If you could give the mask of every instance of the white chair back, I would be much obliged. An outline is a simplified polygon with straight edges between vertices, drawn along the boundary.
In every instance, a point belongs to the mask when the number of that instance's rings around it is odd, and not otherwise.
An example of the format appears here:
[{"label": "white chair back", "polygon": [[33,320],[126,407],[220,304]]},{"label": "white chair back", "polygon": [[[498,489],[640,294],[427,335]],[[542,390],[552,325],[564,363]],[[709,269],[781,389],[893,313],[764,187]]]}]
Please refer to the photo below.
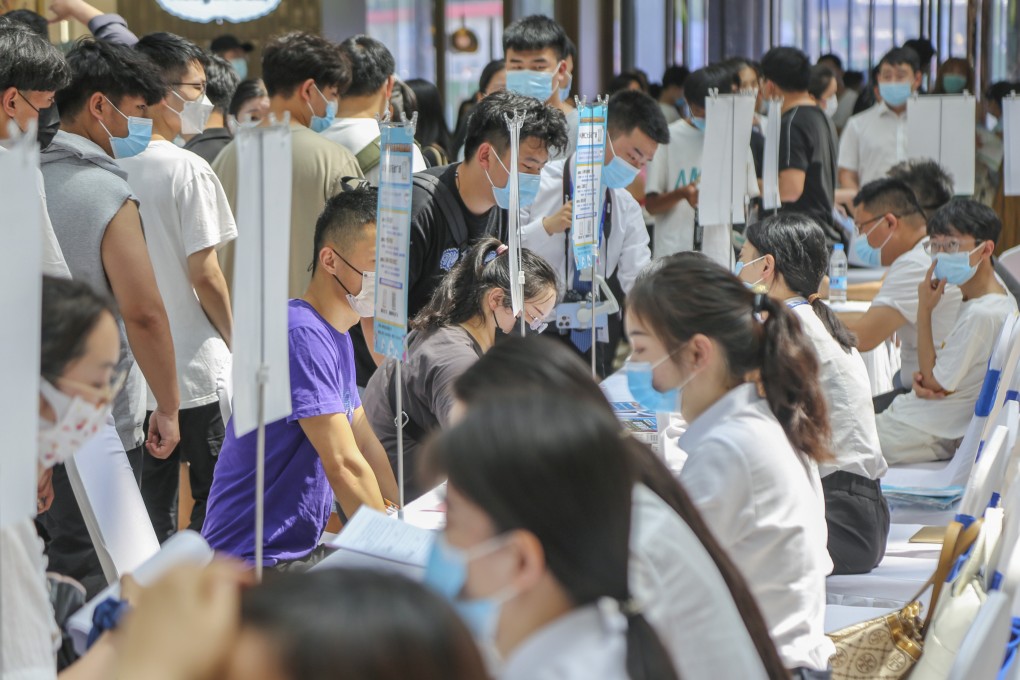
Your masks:
[{"label": "white chair back", "polygon": [[1008,457],[1006,445],[1010,429],[1003,423],[995,427],[983,446],[978,460],[968,481],[959,510],[960,514],[978,518],[990,504],[994,495],[1001,489],[1002,481]]},{"label": "white chair back", "polygon": [[1000,265],[1004,268],[1016,279],[1020,281],[1020,246],[1016,246],[1004,252],[997,258]]},{"label": "white chair back", "polygon": [[1011,629],[1011,597],[1000,591],[992,591],[982,604],[977,615],[962,642],[948,676],[949,680],[995,680],[1002,666],[1004,654]]}]

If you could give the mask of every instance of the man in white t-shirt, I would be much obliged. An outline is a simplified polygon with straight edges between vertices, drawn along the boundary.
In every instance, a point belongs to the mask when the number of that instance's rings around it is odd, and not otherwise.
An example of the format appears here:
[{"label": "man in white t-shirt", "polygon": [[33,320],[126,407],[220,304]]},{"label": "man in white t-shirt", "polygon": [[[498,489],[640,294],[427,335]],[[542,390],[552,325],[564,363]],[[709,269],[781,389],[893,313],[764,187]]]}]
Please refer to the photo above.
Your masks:
[{"label": "man in white t-shirt", "polygon": [[[867,184],[855,198],[855,221],[857,233],[854,245],[857,255],[871,266],[888,266],[888,271],[868,311],[861,318],[847,320],[846,326],[857,335],[859,351],[872,351],[895,334],[900,344],[901,370],[893,379],[896,392],[876,397],[876,410],[882,410],[896,394],[909,391],[913,382],[913,374],[919,370],[917,330],[918,306],[917,286],[923,279],[932,261],[924,250],[928,241],[925,214],[910,187],[901,180],[885,178]],[[949,285],[932,319],[935,340],[939,343],[947,336],[954,324],[959,310],[961,294],[957,286]]]},{"label": "man in white t-shirt", "polygon": [[[206,78],[202,63],[206,58],[202,50],[191,42],[166,32],[144,36],[135,47],[158,65],[170,87],[163,101],[148,109],[147,116],[153,120],[153,136],[147,148],[136,156],[117,161],[127,173],[129,185],[139,198],[146,243],[169,319],[176,356],[181,403],[179,415],[182,442],[165,461],[147,457],[142,467],[142,494],[160,542],[177,531],[176,512],[180,466],[187,463],[194,506],[188,528],[201,531],[214,468],[225,431],[220,408],[221,387],[230,382],[232,317],[227,285],[219,264],[217,249],[237,237],[236,226],[224,191],[208,163],[199,156],[176,146],[171,140],[183,132],[200,130],[211,106],[202,107]],[[150,394],[148,411],[155,406]]]},{"label": "man in white t-shirt", "polygon": [[[339,100],[337,117],[327,129],[322,132],[323,136],[345,147],[354,154],[366,179],[374,185],[379,185],[379,164],[381,155],[380,138],[380,129],[376,116],[383,116],[388,110],[395,79],[395,62],[391,53],[383,43],[366,35],[359,35],[348,39],[340,45],[340,49],[346,56],[351,66],[351,84]],[[413,173],[425,170],[427,165],[416,144],[412,149]]]},{"label": "man in white t-shirt", "polygon": [[[691,118],[682,119],[669,126],[670,140],[656,156],[649,168],[646,187],[646,208],[655,218],[653,257],[659,258],[681,251],[700,250],[726,268],[732,268],[734,253],[730,230],[724,225],[705,227],[702,232],[696,234],[695,222],[704,138],[705,120],[705,100],[711,88],[730,93],[735,87],[732,71],[723,67],[712,66],[695,71],[685,80],[684,91]],[[759,192],[752,156],[747,154],[747,195],[753,197],[758,196]]]},{"label": "man in white t-shirt", "polygon": [[[1005,324],[1013,321],[1017,312],[1016,302],[998,282],[991,261],[1002,223],[992,209],[975,201],[958,199],[940,209],[928,223],[929,247],[933,261],[918,289],[917,337],[919,370],[913,374],[912,393],[897,397],[886,411],[878,415],[876,422],[884,456],[890,464],[931,461],[951,457],[966,430],[982,387],[990,355]],[[963,298],[959,317],[944,342],[937,342],[933,334],[933,314],[941,305],[947,284],[958,286]]]}]

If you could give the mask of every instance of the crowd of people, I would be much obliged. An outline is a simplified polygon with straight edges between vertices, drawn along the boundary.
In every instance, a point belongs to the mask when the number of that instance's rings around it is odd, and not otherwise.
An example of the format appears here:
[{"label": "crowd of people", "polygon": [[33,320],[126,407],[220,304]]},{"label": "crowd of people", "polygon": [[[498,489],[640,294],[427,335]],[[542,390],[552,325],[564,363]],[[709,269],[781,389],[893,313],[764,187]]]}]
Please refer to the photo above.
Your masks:
[{"label": "crowd of people", "polygon": [[[18,16],[0,16],[0,155],[9,136],[37,130],[42,162],[37,184],[42,216],[44,242],[37,520],[5,524],[0,532],[1,677],[323,680],[343,673],[358,678],[517,679],[826,678],[835,648],[824,632],[827,575],[869,573],[884,557],[891,516],[880,481],[890,465],[952,457],[975,407],[993,344],[1018,307],[992,260],[1003,239],[1001,217],[981,201],[954,197],[953,180],[935,162],[906,158],[906,101],[922,87],[918,47],[893,48],[875,68],[870,91],[831,54],[813,64],[795,47],[773,47],[757,63],[738,57],[695,70],[670,66],[653,92],[643,72],[623,73],[610,84],[596,268],[577,267],[571,237],[579,114],[571,101],[576,48],[555,20],[531,15],[506,26],[502,59],[488,64],[451,134],[437,87],[425,80],[400,81],[391,50],[367,34],[336,42],[302,31],[273,36],[261,50],[261,79],[246,78],[251,45],[225,35],[205,50],[185,37],[162,32],[137,37],[122,19],[77,0],[56,0],[53,11],[86,24],[92,33],[64,54]],[[292,162],[287,326],[291,415],[265,425],[264,541],[256,551],[257,432],[237,436],[231,419],[232,295],[239,182],[237,130],[269,120],[289,120]],[[179,568],[145,589],[126,576],[111,614],[96,618],[95,643],[80,657],[69,649],[66,608],[51,605],[51,591],[72,579],[90,599],[109,583],[65,463],[103,431],[103,456],[132,470],[157,540],[190,527],[221,556],[211,566]],[[375,353],[373,325],[381,118],[417,114],[406,300],[410,325],[404,366]],[[746,227],[703,226],[697,219],[708,98],[713,91],[758,93],[746,171],[748,200],[761,196],[768,100],[781,100],[777,212],[754,208]],[[399,503],[397,448],[401,420],[408,504],[445,481],[445,527],[432,544],[422,583],[366,570],[312,569],[334,550],[322,541],[363,508],[392,513]],[[849,249],[862,266],[888,268],[881,281],[855,292],[873,299],[867,313],[840,317],[825,302],[832,248]],[[628,434],[596,380],[620,369],[619,348],[630,396],[645,410],[672,414],[658,452]],[[522,306],[514,312],[508,212],[513,173],[519,181]],[[902,369],[876,390],[865,356],[895,339]],[[956,94],[973,87],[969,64],[951,59],[940,67],[932,91]],[[598,289],[620,308],[583,323],[578,314]],[[507,117],[524,113],[518,149],[512,149]],[[261,553],[265,582],[253,583],[255,552]]]}]

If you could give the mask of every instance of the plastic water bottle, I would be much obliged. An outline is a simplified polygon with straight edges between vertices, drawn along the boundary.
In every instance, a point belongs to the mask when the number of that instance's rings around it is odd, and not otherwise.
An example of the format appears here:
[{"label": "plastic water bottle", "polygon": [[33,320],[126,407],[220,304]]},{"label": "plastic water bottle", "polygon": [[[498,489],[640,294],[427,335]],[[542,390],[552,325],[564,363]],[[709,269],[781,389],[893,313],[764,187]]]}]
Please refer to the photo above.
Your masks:
[{"label": "plastic water bottle", "polygon": [[847,301],[847,282],[848,260],[844,250],[844,245],[840,243],[835,245],[830,259],[829,268],[829,303],[842,303]]}]

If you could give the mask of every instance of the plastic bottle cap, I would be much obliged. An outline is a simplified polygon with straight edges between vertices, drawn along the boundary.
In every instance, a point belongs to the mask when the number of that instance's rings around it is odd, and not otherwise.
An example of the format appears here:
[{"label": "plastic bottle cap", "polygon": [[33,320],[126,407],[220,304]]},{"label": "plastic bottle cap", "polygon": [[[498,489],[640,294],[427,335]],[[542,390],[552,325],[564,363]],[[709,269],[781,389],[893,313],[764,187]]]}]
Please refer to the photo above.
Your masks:
[{"label": "plastic bottle cap", "polygon": [[834,250],[842,251],[844,250],[844,246],[842,243],[838,243],[834,245]]}]

